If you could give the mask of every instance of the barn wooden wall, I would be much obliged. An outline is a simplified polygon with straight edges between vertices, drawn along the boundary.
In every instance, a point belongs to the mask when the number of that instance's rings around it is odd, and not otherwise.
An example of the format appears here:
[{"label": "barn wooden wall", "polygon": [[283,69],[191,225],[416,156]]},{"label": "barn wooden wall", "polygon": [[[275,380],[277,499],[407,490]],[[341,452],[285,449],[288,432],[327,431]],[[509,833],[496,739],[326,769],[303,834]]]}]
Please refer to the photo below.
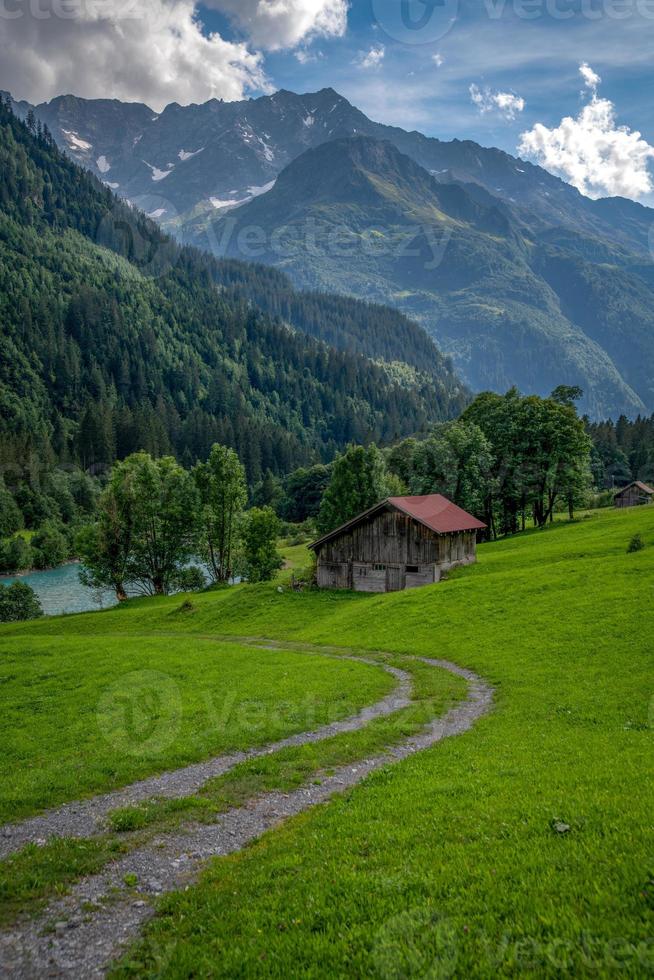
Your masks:
[{"label": "barn wooden wall", "polygon": [[652,502],[652,497],[641,490],[637,487],[631,487],[615,498],[615,505],[619,508],[646,505]]},{"label": "barn wooden wall", "polygon": [[[446,568],[453,564],[474,559],[476,552],[476,535],[473,531],[440,536],[401,512],[389,510],[377,514],[318,548],[318,585],[325,588],[353,588],[363,591],[382,592],[396,588],[417,587],[438,580],[439,572],[435,566]],[[373,565],[397,566],[397,585],[386,569],[375,569]],[[405,573],[406,566],[418,566],[418,572]]]}]

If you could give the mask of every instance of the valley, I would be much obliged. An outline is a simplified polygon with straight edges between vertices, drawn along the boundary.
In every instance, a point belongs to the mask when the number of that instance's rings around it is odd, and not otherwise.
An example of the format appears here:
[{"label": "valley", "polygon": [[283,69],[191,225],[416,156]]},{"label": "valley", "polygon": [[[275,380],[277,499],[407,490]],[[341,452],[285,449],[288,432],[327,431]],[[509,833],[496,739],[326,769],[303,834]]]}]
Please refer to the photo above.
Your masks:
[{"label": "valley", "polygon": [[[140,207],[179,239],[219,255],[266,263],[286,271],[297,287],[339,293],[394,306],[426,329],[471,389],[503,391],[512,385],[545,395],[557,381],[584,388],[583,409],[595,419],[651,413],[654,407],[652,295],[654,272],[650,247],[651,209],[621,198],[591,200],[536,165],[469,141],[445,142],[374,122],[331,88],[301,96],[285,90],[252,101],[168,107],[157,115],[146,106],[63,97],[33,109],[66,152],[118,194]],[[357,201],[350,188],[356,144],[387,148],[360,166],[375,185],[376,205],[369,211],[365,188]],[[451,201],[450,211],[430,204],[437,197]],[[337,161],[331,143],[345,151]],[[288,188],[298,187],[289,208]],[[15,104],[24,117],[29,107]]]}]

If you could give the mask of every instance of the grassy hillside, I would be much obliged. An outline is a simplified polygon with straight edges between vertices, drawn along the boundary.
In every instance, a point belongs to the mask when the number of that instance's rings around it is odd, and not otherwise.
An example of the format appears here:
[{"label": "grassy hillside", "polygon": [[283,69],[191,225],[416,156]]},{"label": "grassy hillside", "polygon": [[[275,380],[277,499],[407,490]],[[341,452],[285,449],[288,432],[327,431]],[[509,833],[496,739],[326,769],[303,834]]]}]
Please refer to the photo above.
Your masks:
[{"label": "grassy hillside", "polygon": [[[52,621],[52,629],[39,636],[0,637],[0,674],[4,705],[0,726],[3,751],[0,766],[0,823],[67,801],[121,786],[140,778],[229,751],[246,749],[306,729],[308,716],[315,727],[344,716],[383,696],[394,685],[391,677],[367,665],[286,651],[271,651],[215,642],[205,637],[150,638],[136,634],[125,637],[104,631],[102,616],[89,621],[83,637],[66,635],[66,620]],[[158,722],[152,725],[148,700],[159,700]],[[167,617],[173,635],[178,620],[187,613]]]},{"label": "grassy hillside", "polygon": [[[196,598],[197,612],[174,623],[178,634],[252,636],[446,657],[483,675],[496,686],[496,709],[470,732],[372,777],[355,790],[269,834],[240,855],[215,861],[197,887],[167,899],[144,940],[117,971],[115,976],[514,976],[644,976],[651,970],[654,917],[651,817],[654,807],[652,747],[654,508],[623,512],[599,512],[586,519],[480,547],[480,562],[432,588],[385,596],[277,591],[276,586],[242,587]],[[56,637],[73,648],[89,633],[125,638],[169,632],[171,611],[179,599],[143,600],[117,611],[5,628],[0,635],[3,649],[24,650]],[[627,555],[628,542],[639,531],[646,549]]]}]

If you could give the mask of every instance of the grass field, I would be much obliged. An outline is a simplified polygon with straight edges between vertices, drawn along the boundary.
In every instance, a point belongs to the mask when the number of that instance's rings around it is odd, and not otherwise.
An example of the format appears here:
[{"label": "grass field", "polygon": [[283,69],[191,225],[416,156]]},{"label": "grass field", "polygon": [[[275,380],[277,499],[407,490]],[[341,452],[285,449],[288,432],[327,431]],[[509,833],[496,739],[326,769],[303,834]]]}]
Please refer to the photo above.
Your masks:
[{"label": "grass field", "polygon": [[[196,613],[176,619],[174,646],[203,635],[250,636],[447,658],[477,671],[496,686],[496,709],[470,732],[369,778],[363,785],[271,833],[239,855],[215,861],[197,886],[164,900],[145,937],[114,972],[114,977],[343,977],[646,976],[654,971],[654,710],[654,510],[596,513],[574,525],[562,524],[480,548],[480,562],[432,588],[385,596],[279,591],[276,586],[244,587],[194,597]],[[14,644],[14,655],[39,639],[75,646],[79,637],[112,636],[118,648],[142,634],[153,644],[170,629],[170,613],[180,599],[140,600],[116,611],[4,628],[0,642]],[[628,540],[640,531],[646,549],[627,555]]]},{"label": "grass field", "polygon": [[[3,708],[0,718],[0,822],[18,818],[49,806],[128,783],[144,776],[236,749],[243,749],[343,717],[382,697],[394,684],[392,677],[365,664],[286,651],[265,650],[183,635],[174,637],[116,636],[105,630],[102,616],[87,617],[84,636],[66,634],[67,619],[40,621],[38,635],[25,630],[19,637],[0,633],[0,686]],[[177,617],[166,617],[173,634]]]}]

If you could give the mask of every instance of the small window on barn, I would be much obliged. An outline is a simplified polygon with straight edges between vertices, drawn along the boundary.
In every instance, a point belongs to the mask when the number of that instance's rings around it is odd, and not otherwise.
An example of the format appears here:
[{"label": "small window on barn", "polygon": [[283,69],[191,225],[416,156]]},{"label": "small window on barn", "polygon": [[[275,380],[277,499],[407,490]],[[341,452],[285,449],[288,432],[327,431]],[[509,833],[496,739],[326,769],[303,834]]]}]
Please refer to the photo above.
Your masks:
[{"label": "small window on barn", "polygon": [[415,565],[407,565],[406,569],[407,573],[409,573],[414,574],[419,573],[419,566]]},{"label": "small window on barn", "polygon": [[374,564],[373,566],[373,570],[376,571],[385,571],[386,569],[386,565],[384,564]]},{"label": "small window on barn", "polygon": [[362,577],[367,575],[367,568],[361,566],[358,570],[358,574],[361,578]]}]

